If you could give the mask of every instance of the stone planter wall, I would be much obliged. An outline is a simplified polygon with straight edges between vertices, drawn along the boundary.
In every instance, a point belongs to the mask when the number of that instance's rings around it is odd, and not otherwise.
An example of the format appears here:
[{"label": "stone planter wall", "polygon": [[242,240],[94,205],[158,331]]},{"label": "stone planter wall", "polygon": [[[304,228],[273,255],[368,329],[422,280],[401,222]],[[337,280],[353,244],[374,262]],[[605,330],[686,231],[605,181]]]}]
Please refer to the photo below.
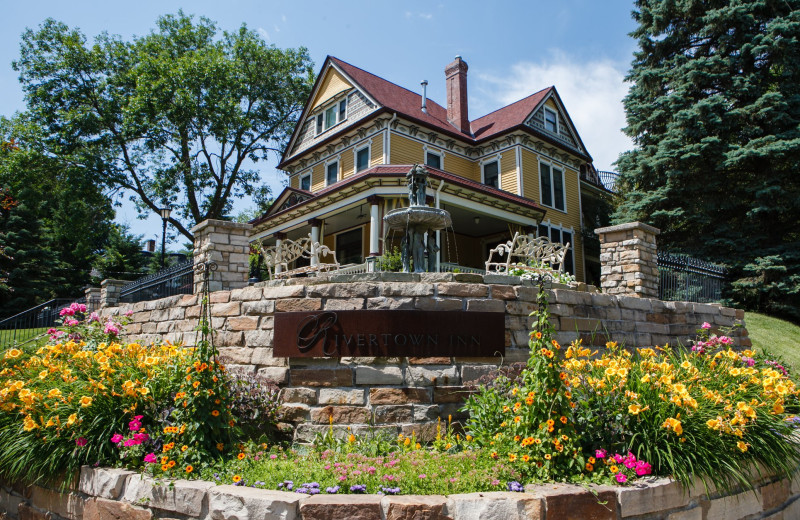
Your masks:
[{"label": "stone planter wall", "polygon": [[[273,326],[275,313],[295,311],[374,309],[419,309],[427,311],[493,311],[505,313],[505,364],[527,361],[531,314],[536,308],[537,288],[526,281],[507,276],[445,273],[441,274],[371,273],[354,275],[335,275],[267,282],[240,289],[212,292],[210,298],[215,340],[224,362],[233,369],[266,376],[282,386],[283,421],[295,425],[295,441],[310,442],[316,433],[326,430],[331,417],[341,433],[350,424],[357,432],[372,424],[377,428],[427,438],[434,434],[437,419],[461,419],[459,409],[469,390],[470,383],[495,370],[501,358],[450,357],[440,358],[285,358],[273,356]],[[554,284],[549,291],[550,309],[558,340],[564,345],[577,338],[600,347],[610,340],[630,346],[643,346],[685,343],[703,321],[720,328],[743,323],[743,311],[718,306],[601,294],[593,287],[580,284],[571,288]],[[200,311],[197,295],[186,295],[104,309],[105,314],[135,311],[126,332],[136,341],[168,340],[193,345]],[[746,329],[739,328],[735,338],[739,346],[749,346]]]},{"label": "stone planter wall", "polygon": [[648,479],[634,486],[624,487],[595,486],[589,489],[565,484],[529,485],[524,493],[492,492],[444,496],[308,495],[199,481],[158,482],[133,472],[115,469],[86,467],[82,468],[79,482],[73,489],[62,494],[50,489],[35,486],[29,487],[0,483],[0,517],[23,520],[149,520],[155,518],[173,518],[205,520],[312,520],[349,518],[363,520],[566,520],[574,519],[611,520],[757,520],[761,519],[784,520],[800,518],[800,479],[754,478],[755,491],[734,490],[728,493],[706,488],[699,481],[686,490],[670,479]]}]

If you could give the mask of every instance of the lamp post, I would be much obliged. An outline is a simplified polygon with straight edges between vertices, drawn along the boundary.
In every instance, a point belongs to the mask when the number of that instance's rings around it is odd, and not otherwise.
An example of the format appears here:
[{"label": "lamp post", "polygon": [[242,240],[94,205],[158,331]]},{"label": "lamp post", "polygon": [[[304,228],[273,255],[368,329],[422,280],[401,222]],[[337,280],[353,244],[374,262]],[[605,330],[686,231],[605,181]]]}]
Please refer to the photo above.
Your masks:
[{"label": "lamp post", "polygon": [[166,207],[159,210],[160,215],[162,219],[163,224],[162,231],[162,242],[161,265],[162,270],[165,266],[165,242],[167,222],[170,217],[171,211],[170,207]]}]

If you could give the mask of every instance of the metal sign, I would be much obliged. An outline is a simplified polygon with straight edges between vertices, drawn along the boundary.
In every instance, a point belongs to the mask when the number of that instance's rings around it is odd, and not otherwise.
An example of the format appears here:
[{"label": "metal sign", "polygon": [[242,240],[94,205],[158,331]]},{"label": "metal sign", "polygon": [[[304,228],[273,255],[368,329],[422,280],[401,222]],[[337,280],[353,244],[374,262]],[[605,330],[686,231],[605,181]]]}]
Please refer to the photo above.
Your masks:
[{"label": "metal sign", "polygon": [[279,357],[446,357],[458,356],[469,357],[487,357],[504,355],[505,334],[505,320],[503,312],[475,312],[449,311],[431,312],[411,310],[351,310],[347,311],[325,311],[276,313],[274,324],[274,356]]}]

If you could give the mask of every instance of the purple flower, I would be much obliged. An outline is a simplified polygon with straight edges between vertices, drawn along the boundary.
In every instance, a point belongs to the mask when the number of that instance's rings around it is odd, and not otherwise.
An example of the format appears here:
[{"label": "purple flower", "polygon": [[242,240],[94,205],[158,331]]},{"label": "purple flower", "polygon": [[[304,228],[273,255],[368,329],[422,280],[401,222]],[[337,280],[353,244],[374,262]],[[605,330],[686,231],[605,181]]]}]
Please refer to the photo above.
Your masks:
[{"label": "purple flower", "polygon": [[512,481],[507,484],[507,489],[512,492],[524,492],[524,486],[519,483],[520,482],[514,481]]},{"label": "purple flower", "polygon": [[384,494],[389,495],[396,495],[400,493],[400,487],[382,487],[381,489]]},{"label": "purple flower", "polygon": [[340,486],[336,485],[337,486],[328,487],[326,488],[326,492],[329,494],[336,494],[340,490]]},{"label": "purple flower", "polygon": [[358,484],[357,484],[350,487],[350,491],[353,493],[360,494],[366,493],[366,485]]}]

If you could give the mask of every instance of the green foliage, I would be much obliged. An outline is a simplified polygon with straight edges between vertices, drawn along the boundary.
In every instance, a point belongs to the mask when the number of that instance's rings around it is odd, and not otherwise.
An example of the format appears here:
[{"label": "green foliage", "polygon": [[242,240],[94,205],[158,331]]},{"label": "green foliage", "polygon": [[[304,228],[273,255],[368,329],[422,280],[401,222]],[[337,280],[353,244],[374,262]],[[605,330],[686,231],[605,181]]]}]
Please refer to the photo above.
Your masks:
[{"label": "green foliage", "polygon": [[378,264],[378,268],[380,271],[393,272],[400,272],[403,268],[401,255],[401,251],[395,246],[391,251],[385,251],[384,254],[379,257]]},{"label": "green foliage", "polygon": [[0,185],[5,189],[4,194],[15,202],[0,209],[0,246],[7,249],[8,256],[0,258],[0,269],[8,274],[9,291],[0,293],[0,315],[14,314],[53,297],[69,297],[80,293],[89,280],[92,259],[95,253],[103,248],[109,234],[114,213],[110,202],[92,179],[84,176],[80,168],[57,160],[43,152],[37,144],[43,137],[42,130],[22,116],[9,120],[0,117],[0,140],[14,142],[14,146],[0,146]]},{"label": "green foliage", "polygon": [[800,373],[800,326],[777,318],[750,312],[746,312],[745,317],[746,327],[754,348],[763,352],[777,360],[784,359],[786,363],[780,363],[792,368],[792,373]]},{"label": "green foliage", "polygon": [[[796,0],[786,2],[715,0],[708,2],[665,2],[658,0],[637,0],[634,16],[640,26],[631,34],[640,45],[627,78],[633,85],[624,101],[627,117],[626,133],[632,137],[637,148],[620,156],[618,164],[621,175],[617,185],[624,199],[614,215],[615,222],[642,220],[661,229],[658,246],[730,266],[733,280],[740,280],[734,293],[738,303],[800,319],[800,233],[800,97],[800,3]],[[779,283],[770,278],[778,266],[786,267]]]},{"label": "green foliage", "polygon": [[22,36],[19,59],[13,63],[20,76],[31,117],[46,130],[41,146],[64,162],[81,165],[83,175],[113,190],[123,189],[132,193],[142,213],[157,212],[166,200],[175,209],[170,224],[191,240],[190,227],[199,221],[226,216],[235,197],[255,196],[260,200],[269,198],[252,163],[267,158],[268,152],[281,153],[293,129],[314,79],[310,60],[304,48],[282,50],[267,44],[244,24],[238,31],[218,33],[216,25],[207,18],[196,19],[181,12],[159,18],[152,33],[128,41],[103,33],[91,45],[80,31],[49,18],[36,30],[28,29]]},{"label": "green foliage", "polygon": [[92,266],[103,274],[94,282],[97,284],[104,279],[108,278],[126,280],[134,280],[142,276],[146,271],[147,259],[142,253],[141,236],[130,234],[128,226],[115,224],[110,226],[107,241],[96,256]]}]

